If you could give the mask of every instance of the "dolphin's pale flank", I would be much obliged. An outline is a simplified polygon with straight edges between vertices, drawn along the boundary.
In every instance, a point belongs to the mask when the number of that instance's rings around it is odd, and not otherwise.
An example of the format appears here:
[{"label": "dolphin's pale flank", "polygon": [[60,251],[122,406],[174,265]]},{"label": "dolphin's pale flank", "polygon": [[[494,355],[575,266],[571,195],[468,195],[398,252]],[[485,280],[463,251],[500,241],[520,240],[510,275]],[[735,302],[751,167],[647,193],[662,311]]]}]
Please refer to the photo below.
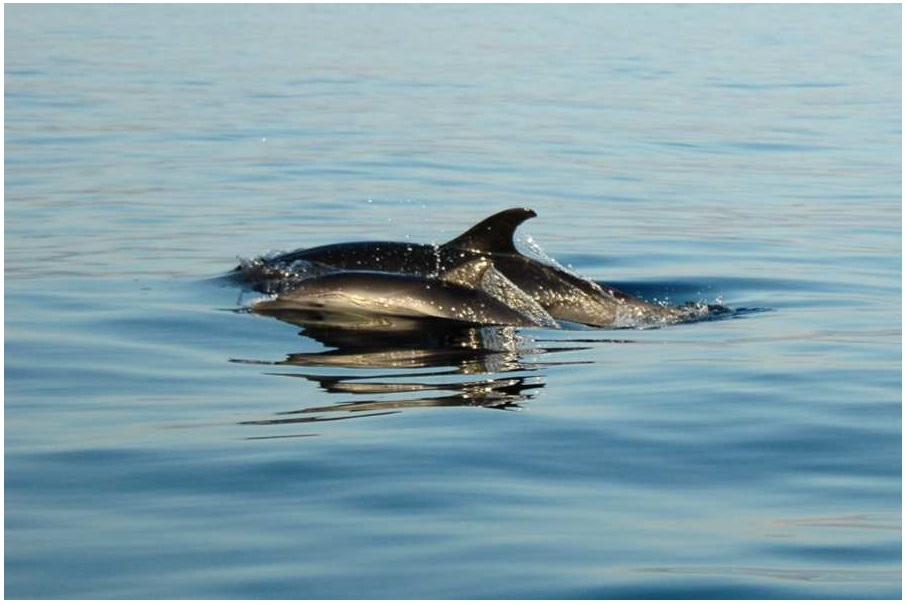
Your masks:
[{"label": "dolphin's pale flank", "polygon": [[[381,315],[408,318],[438,318],[483,325],[537,326],[556,327],[556,322],[531,299],[512,285],[508,288],[506,284],[494,294],[478,287],[494,269],[485,261],[474,261],[438,278],[373,271],[342,271],[304,280],[296,289],[280,294],[276,299],[257,302],[252,307],[253,311],[273,313],[277,311],[302,310],[352,314]],[[513,303],[498,297],[513,297]]]}]

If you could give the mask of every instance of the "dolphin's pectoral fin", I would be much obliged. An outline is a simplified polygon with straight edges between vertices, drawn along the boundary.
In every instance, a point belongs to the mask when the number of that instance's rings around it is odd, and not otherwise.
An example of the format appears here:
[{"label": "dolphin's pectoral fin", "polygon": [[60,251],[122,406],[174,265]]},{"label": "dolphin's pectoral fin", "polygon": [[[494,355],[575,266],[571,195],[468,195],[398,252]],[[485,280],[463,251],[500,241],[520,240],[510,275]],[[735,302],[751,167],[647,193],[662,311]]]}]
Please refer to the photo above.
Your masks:
[{"label": "dolphin's pectoral fin", "polygon": [[528,318],[534,326],[558,328],[558,323],[544,308],[529,295],[498,271],[489,260],[485,257],[464,263],[442,274],[439,279],[482,291]]},{"label": "dolphin's pectoral fin", "polygon": [[481,289],[531,319],[534,324],[538,326],[559,329],[561,327],[547,310],[542,307],[532,296],[522,290],[504,275],[491,266],[482,272],[479,283]]},{"label": "dolphin's pectoral fin", "polygon": [[491,262],[484,258],[479,258],[459,265],[440,274],[439,278],[444,281],[475,289],[478,289],[484,274],[492,267]]},{"label": "dolphin's pectoral fin", "polygon": [[517,227],[530,218],[537,216],[533,210],[526,208],[513,208],[498,213],[480,222],[456,238],[446,243],[442,246],[471,250],[479,252],[516,254],[517,252],[513,242],[514,233]]}]

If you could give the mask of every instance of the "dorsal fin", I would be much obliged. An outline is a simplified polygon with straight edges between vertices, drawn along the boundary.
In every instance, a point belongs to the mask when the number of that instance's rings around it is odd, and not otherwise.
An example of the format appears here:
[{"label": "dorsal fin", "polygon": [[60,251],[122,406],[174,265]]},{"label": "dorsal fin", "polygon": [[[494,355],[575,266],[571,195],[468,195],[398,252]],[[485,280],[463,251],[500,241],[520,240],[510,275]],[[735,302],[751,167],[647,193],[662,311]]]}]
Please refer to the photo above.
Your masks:
[{"label": "dorsal fin", "polygon": [[478,252],[517,254],[513,239],[516,228],[528,219],[537,216],[533,210],[526,208],[512,208],[498,213],[485,219],[454,239],[442,246],[471,250]]},{"label": "dorsal fin", "polygon": [[491,266],[491,262],[484,258],[479,258],[461,264],[443,273],[439,276],[441,280],[467,287],[477,289],[484,275]]}]

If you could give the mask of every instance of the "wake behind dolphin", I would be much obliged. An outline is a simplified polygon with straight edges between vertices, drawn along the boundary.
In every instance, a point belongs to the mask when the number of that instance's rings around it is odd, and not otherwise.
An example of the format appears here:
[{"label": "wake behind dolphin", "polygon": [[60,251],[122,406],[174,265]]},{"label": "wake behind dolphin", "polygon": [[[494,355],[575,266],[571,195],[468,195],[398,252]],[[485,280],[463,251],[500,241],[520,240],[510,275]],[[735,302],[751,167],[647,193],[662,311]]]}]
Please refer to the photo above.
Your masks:
[{"label": "wake behind dolphin", "polygon": [[671,306],[651,303],[519,253],[513,241],[516,228],[537,214],[529,208],[510,208],[487,218],[441,246],[388,241],[349,242],[298,250],[265,259],[261,258],[239,264],[231,276],[259,292],[277,294],[276,298],[252,304],[252,311],[270,315],[293,312],[298,320],[299,311],[377,316],[451,320],[480,325],[502,325],[558,327],[558,321],[609,328],[657,326],[699,320],[709,315],[709,305]]}]

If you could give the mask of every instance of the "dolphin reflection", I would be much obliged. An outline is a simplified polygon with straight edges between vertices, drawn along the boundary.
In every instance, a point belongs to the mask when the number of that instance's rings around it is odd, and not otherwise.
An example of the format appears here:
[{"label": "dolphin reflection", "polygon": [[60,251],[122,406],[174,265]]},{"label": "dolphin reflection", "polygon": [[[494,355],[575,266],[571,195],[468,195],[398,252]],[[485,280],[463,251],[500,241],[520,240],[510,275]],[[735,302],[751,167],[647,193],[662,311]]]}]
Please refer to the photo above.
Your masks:
[{"label": "dolphin reflection", "polygon": [[521,403],[532,399],[534,395],[531,390],[544,387],[544,383],[531,380],[532,377],[505,378],[493,378],[484,380],[442,384],[412,383],[406,385],[346,383],[345,379],[333,379],[342,384],[333,386],[334,391],[364,388],[366,392],[374,387],[376,390],[389,389],[383,392],[396,392],[392,389],[398,386],[402,389],[398,392],[438,390],[436,391],[453,391],[453,394],[405,399],[370,400],[346,402],[325,406],[314,406],[291,411],[276,413],[280,418],[258,421],[245,421],[240,424],[287,424],[312,421],[311,414],[319,414],[343,412],[356,413],[360,412],[395,411],[411,408],[467,406],[503,409],[518,409]]},{"label": "dolphin reflection", "polygon": [[333,316],[328,323],[295,310],[275,310],[268,315],[302,328],[300,335],[316,340],[328,348],[322,351],[290,353],[278,361],[233,359],[237,363],[263,365],[272,369],[267,373],[314,382],[325,393],[348,397],[334,404],[318,404],[275,413],[269,418],[243,421],[239,424],[266,426],[320,422],[396,413],[409,409],[432,407],[479,407],[514,411],[535,397],[537,391],[545,386],[544,370],[551,366],[582,363],[587,361],[537,361],[539,357],[552,353],[585,350],[588,346],[574,346],[570,342],[543,347],[512,327],[467,325],[461,322],[404,318],[390,326],[383,324],[376,329],[365,329],[355,320],[343,327]]},{"label": "dolphin reflection", "polygon": [[[267,368],[266,373],[315,384],[325,395],[309,405],[274,411],[267,417],[241,421],[241,425],[277,428],[282,425],[297,425],[397,414],[407,410],[432,407],[477,407],[502,410],[518,410],[536,397],[540,389],[545,388],[547,370],[555,366],[587,364],[594,361],[573,356],[559,360],[555,355],[586,351],[603,343],[632,344],[638,341],[626,338],[600,338],[591,330],[576,332],[565,338],[553,338],[559,332],[542,329],[476,325],[442,318],[399,317],[388,315],[348,314],[291,308],[256,311],[299,328],[299,335],[323,345],[323,350],[292,352],[276,360],[232,359],[233,363],[253,364]],[[248,437],[256,439],[314,436],[318,433],[282,434]]]}]

